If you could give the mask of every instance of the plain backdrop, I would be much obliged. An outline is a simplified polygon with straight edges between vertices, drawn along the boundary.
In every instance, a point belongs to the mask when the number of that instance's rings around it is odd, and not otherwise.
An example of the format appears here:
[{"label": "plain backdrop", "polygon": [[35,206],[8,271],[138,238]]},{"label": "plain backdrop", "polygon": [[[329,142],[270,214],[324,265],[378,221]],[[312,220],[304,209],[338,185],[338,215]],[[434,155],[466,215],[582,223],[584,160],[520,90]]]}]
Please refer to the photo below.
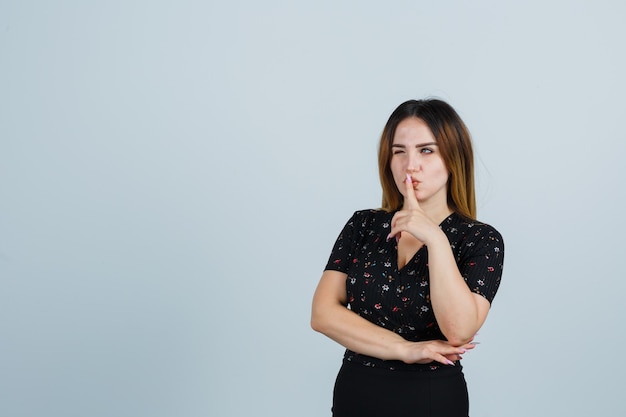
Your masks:
[{"label": "plain backdrop", "polygon": [[479,218],[499,229],[506,241],[505,270],[501,287],[479,337],[481,345],[464,359],[473,417],[623,415],[624,331],[624,227],[626,135],[624,131],[626,3],[619,0],[569,1],[277,1],[0,1],[0,417],[64,417],[329,416],[332,388],[344,349],[309,327],[311,297],[340,228],[355,210],[380,206],[376,159],[377,140],[391,111],[406,99],[436,96],[453,104],[467,124],[475,141]]}]

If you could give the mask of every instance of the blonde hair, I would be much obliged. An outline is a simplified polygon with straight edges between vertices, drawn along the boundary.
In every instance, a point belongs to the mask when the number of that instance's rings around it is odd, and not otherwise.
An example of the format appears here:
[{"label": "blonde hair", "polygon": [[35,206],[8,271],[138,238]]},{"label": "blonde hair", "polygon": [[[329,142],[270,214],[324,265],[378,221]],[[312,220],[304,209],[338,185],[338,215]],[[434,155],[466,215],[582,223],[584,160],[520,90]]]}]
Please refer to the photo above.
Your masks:
[{"label": "blonde hair", "polygon": [[400,122],[407,118],[416,117],[424,121],[431,131],[436,140],[444,162],[450,174],[448,182],[447,203],[451,209],[461,215],[470,219],[476,218],[473,154],[471,138],[469,131],[455,110],[447,103],[438,99],[426,99],[424,100],[410,100],[403,103],[394,110],[386,124],[382,133],[379,145],[378,154],[379,173],[382,189],[382,209],[389,212],[399,210],[403,203],[403,197],[396,185],[391,170],[391,149],[396,129]]}]

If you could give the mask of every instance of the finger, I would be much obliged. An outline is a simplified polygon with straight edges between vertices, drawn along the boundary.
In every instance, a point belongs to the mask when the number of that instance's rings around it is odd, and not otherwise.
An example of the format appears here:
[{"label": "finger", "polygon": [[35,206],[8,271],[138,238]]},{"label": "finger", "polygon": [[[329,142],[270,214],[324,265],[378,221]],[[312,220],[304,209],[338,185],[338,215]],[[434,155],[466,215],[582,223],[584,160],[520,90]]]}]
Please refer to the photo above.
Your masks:
[{"label": "finger", "polygon": [[443,364],[446,365],[454,366],[455,365],[453,361],[442,355],[437,355],[434,359],[438,362]]},{"label": "finger", "polygon": [[401,233],[403,232],[394,232],[392,231],[387,235],[386,240],[387,242],[393,238],[395,237],[396,243],[398,242],[401,237]]},{"label": "finger", "polygon": [[391,227],[390,232],[386,239],[388,241],[395,236],[397,241],[399,239],[401,235],[401,231],[397,226],[398,221],[403,217],[403,213],[404,212],[400,211],[393,216],[391,223]]},{"label": "finger", "polygon": [[462,359],[461,353],[464,353],[462,349],[454,348],[453,347],[452,352],[448,353],[444,352],[450,350],[450,346],[446,346],[442,351],[433,354],[433,359],[445,365],[450,365],[454,366],[455,364],[454,362]]},{"label": "finger", "polygon": [[463,345],[465,346],[456,347],[448,346],[447,347],[444,351],[440,351],[443,355],[450,359],[457,358],[461,358],[461,355],[467,353],[471,347],[467,347],[467,345]]},{"label": "finger", "polygon": [[460,347],[467,351],[468,350],[474,349],[476,346],[476,344],[472,342],[470,342]]},{"label": "finger", "polygon": [[415,208],[420,207],[416,197],[415,192],[410,174],[406,174],[405,183],[405,192],[406,196],[405,196],[407,204],[406,203],[406,208]]}]

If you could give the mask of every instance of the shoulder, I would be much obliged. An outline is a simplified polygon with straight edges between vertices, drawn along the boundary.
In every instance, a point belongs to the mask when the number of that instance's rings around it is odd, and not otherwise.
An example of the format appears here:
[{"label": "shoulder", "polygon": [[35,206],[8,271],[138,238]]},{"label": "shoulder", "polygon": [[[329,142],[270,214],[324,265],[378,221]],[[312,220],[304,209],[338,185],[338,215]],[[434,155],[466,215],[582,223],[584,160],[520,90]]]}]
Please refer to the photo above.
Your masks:
[{"label": "shoulder", "polygon": [[389,213],[382,210],[374,209],[366,209],[364,210],[359,210],[354,212],[346,224],[346,228],[349,228],[361,234],[371,234],[375,231],[382,229],[389,229],[393,213]]},{"label": "shoulder", "polygon": [[354,212],[353,217],[362,218],[378,218],[383,217],[386,215],[394,215],[391,213],[389,213],[379,209],[365,209],[361,210],[358,210]]},{"label": "shoulder", "polygon": [[489,242],[499,246],[503,246],[503,238],[499,231],[493,226],[487,223],[481,221],[466,218],[456,213],[452,213],[441,225],[443,231],[447,234],[451,241],[460,241],[475,242],[482,241],[486,243]]},{"label": "shoulder", "polygon": [[354,222],[363,226],[389,222],[393,216],[394,213],[390,213],[379,209],[366,209],[364,210],[359,210],[354,212],[350,220]]}]

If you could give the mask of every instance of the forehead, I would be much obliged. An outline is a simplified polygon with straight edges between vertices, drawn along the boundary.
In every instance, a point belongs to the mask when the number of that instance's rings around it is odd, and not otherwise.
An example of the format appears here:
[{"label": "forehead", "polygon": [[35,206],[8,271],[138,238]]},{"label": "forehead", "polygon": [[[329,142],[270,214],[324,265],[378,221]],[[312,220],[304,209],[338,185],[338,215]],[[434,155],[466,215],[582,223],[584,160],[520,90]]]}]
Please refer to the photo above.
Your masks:
[{"label": "forehead", "polygon": [[393,139],[393,144],[411,144],[417,142],[436,142],[435,138],[427,124],[422,119],[415,117],[411,117],[403,120],[397,126]]}]

